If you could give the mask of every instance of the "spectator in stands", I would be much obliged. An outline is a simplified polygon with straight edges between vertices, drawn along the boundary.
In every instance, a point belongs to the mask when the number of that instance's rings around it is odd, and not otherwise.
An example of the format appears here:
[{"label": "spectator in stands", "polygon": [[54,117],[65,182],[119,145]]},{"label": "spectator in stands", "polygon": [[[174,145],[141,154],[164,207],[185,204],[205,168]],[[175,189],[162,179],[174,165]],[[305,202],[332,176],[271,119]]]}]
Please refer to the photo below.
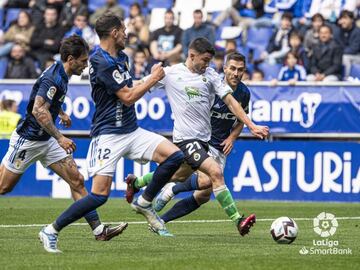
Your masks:
[{"label": "spectator in stands", "polygon": [[258,69],[254,69],[251,76],[251,81],[254,82],[264,81],[264,72],[262,70]]},{"label": "spectator in stands", "polygon": [[303,46],[302,38],[298,32],[294,31],[292,32],[291,33],[289,38],[290,52],[291,52],[296,55],[297,60],[297,64],[301,65],[305,67],[305,69],[309,68],[309,60],[306,54],[305,50]]},{"label": "spectator in stands", "polygon": [[100,41],[99,38],[94,30],[88,25],[87,16],[87,12],[83,13],[78,13],[75,17],[74,22],[74,26],[65,34],[65,38],[75,34],[76,35],[81,36],[88,44],[91,50],[97,45],[101,42]]},{"label": "spectator in stands", "polygon": [[0,139],[10,139],[12,133],[16,128],[21,118],[21,115],[17,113],[18,107],[15,101],[10,99],[0,100]]},{"label": "spectator in stands", "polygon": [[313,54],[310,60],[310,70],[311,74],[307,76],[307,81],[336,81],[341,78],[342,60],[342,51],[340,46],[333,40],[331,27],[327,25],[323,25],[320,29],[319,34],[319,38],[320,42],[314,47]]},{"label": "spectator in stands", "polygon": [[86,5],[81,2],[83,1],[79,0],[69,0],[63,8],[60,15],[60,23],[66,30],[70,29],[73,25],[76,15],[81,14],[86,14],[88,13],[88,9]]},{"label": "spectator in stands", "polygon": [[339,27],[340,25],[340,30],[336,38],[337,42],[339,43],[343,50],[343,55],[342,62],[345,67],[345,72],[344,76],[346,80],[349,77],[352,64],[360,64],[360,28],[356,27],[354,15],[351,11],[343,10],[340,15],[338,22]]},{"label": "spectator in stands", "polygon": [[224,68],[223,70],[225,54],[223,51],[216,51],[216,52],[212,61],[210,65],[222,78],[224,75]]},{"label": "spectator in stands", "polygon": [[229,40],[226,40],[225,46],[225,50],[226,54],[233,52],[235,52],[237,49],[237,45],[236,40],[232,39],[227,39]]},{"label": "spectator in stands", "polygon": [[53,6],[56,10],[59,15],[64,5],[65,0],[32,0],[28,2],[28,6],[31,10],[31,16],[33,24],[36,26],[40,25],[43,21],[43,18],[45,10],[48,6]]},{"label": "spectator in stands", "polygon": [[46,60],[56,54],[59,50],[61,40],[64,34],[64,30],[58,22],[58,15],[57,11],[54,7],[50,6],[45,9],[44,18],[44,22],[36,27],[34,33],[31,38],[30,45],[32,50],[31,53],[35,59],[39,60],[41,69],[44,69]]},{"label": "spectator in stands", "polygon": [[311,57],[313,52],[313,48],[319,43],[319,31],[321,26],[324,25],[324,20],[323,16],[319,13],[316,13],[316,14],[312,16],[311,21],[312,21],[312,25],[310,29],[306,32],[303,45],[309,59]]},{"label": "spectator in stands", "polygon": [[145,23],[145,19],[144,16],[140,15],[138,15],[132,19],[129,24],[127,29],[128,33],[133,33],[137,35],[142,45],[147,46],[149,43],[150,37],[150,33],[148,25]]},{"label": "spectator in stands", "polygon": [[197,9],[198,10],[194,10],[193,14],[194,22],[193,26],[185,30],[182,37],[182,49],[185,56],[187,56],[188,51],[188,47],[191,41],[199,37],[206,37],[210,42],[210,43],[214,45],[215,41],[215,34],[214,29],[210,26],[204,23],[203,22],[203,14],[201,10]]},{"label": "spectator in stands", "polygon": [[241,35],[243,43],[245,44],[247,37],[247,31],[248,27],[255,23],[255,19],[262,17],[264,14],[264,0],[237,0],[233,1],[233,5],[229,8],[220,13],[213,22],[215,26],[219,27],[226,18],[231,18],[234,26],[235,25],[242,27],[242,35]]},{"label": "spectator in stands", "polygon": [[16,44],[12,47],[11,51],[7,66],[7,69],[4,78],[7,79],[27,79],[36,78],[38,75],[35,65],[34,61],[30,58],[26,56],[24,48],[20,45]]},{"label": "spectator in stands", "polygon": [[124,23],[127,29],[132,23],[133,25],[133,22],[132,22],[136,16],[143,16],[141,7],[139,3],[135,2],[136,3],[131,4],[129,10],[129,15],[126,19],[125,17]]},{"label": "spectator in stands", "polygon": [[148,63],[148,58],[145,51],[143,50],[137,50],[135,53],[134,57],[134,61],[130,71],[130,73],[133,79],[137,80],[141,80],[144,77],[150,74],[151,70],[151,66]]},{"label": "spectator in stands", "polygon": [[110,12],[118,16],[123,19],[124,19],[124,12],[123,8],[119,5],[118,4],[117,0],[106,0],[106,3],[104,7],[97,9],[90,17],[90,21],[89,19],[90,24],[94,26],[96,22],[97,19],[107,12]]},{"label": "spectator in stands", "polygon": [[311,5],[308,16],[310,18],[317,13],[319,13],[323,16],[325,20],[329,21],[331,23],[335,23],[340,14],[341,10],[348,10],[354,12],[356,8],[356,0],[313,0],[311,4]]},{"label": "spectator in stands", "polygon": [[283,61],[283,59],[289,50],[290,50],[289,41],[290,32],[292,31],[292,15],[288,13],[284,13],[281,18],[280,24],[280,28],[275,32],[270,39],[269,43],[265,52],[261,53],[260,60],[265,60],[271,64],[279,63]]},{"label": "spectator in stands", "polygon": [[182,30],[178,26],[174,25],[174,14],[172,10],[167,10],[165,14],[164,22],[165,20],[165,26],[155,31],[151,34],[150,43],[150,51],[154,59],[160,61],[168,61],[168,59],[174,55],[180,55],[182,50],[181,40],[182,34]]},{"label": "spectator in stands", "polygon": [[292,52],[289,52],[286,56],[286,63],[281,69],[278,76],[278,80],[281,81],[288,81],[290,85],[291,84],[295,84],[296,81],[305,81],[306,79],[306,72],[305,68],[301,65],[298,64],[299,60],[296,54]]},{"label": "spectator in stands", "polygon": [[32,24],[30,15],[25,10],[21,10],[19,14],[16,23],[12,25],[4,35],[4,40],[5,44],[0,47],[0,57],[10,54],[11,49],[15,43],[20,44],[26,51],[30,51],[29,42],[30,44],[30,39],[34,30],[34,26]]}]

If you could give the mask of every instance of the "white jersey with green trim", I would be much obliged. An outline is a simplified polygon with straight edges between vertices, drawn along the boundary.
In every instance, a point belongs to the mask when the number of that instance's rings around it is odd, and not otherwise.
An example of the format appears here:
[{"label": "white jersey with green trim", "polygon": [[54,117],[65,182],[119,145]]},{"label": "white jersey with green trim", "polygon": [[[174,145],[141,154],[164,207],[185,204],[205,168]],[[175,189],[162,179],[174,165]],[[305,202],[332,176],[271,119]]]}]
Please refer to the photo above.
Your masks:
[{"label": "white jersey with green trim", "polygon": [[211,110],[216,95],[222,98],[233,91],[212,68],[207,68],[203,74],[193,73],[183,63],[164,68],[166,76],[162,80],[158,82],[157,87],[161,87],[165,89],[167,94],[172,111],[174,119],[173,142],[180,142],[185,140],[196,139],[207,142],[211,139],[211,124],[210,120]]}]

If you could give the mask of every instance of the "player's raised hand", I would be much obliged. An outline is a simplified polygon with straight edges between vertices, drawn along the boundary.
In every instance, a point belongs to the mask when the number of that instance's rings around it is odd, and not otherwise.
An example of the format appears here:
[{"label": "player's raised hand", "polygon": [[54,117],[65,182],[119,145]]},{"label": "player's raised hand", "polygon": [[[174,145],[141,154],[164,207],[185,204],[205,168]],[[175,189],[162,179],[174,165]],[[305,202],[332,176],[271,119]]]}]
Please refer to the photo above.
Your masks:
[{"label": "player's raised hand", "polygon": [[63,136],[58,139],[59,146],[60,145],[68,154],[72,154],[76,149],[76,146],[74,142],[70,139],[65,137],[66,136]]},{"label": "player's raised hand", "polygon": [[164,70],[162,66],[162,63],[160,62],[152,66],[151,71],[151,76],[157,81],[162,80],[160,79],[164,78],[165,74]]},{"label": "player's raised hand", "polygon": [[254,125],[250,130],[252,134],[256,137],[261,138],[259,139],[264,139],[268,137],[269,135],[269,128],[268,126]]}]

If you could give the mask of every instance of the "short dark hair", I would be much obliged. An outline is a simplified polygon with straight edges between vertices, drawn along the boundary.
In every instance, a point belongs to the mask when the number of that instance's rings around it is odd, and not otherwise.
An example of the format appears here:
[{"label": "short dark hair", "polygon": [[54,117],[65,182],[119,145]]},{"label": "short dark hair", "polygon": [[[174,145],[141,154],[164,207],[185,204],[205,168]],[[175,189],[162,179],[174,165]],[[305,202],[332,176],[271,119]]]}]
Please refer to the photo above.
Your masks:
[{"label": "short dark hair", "polygon": [[89,47],[85,40],[81,37],[77,35],[73,35],[69,37],[62,40],[60,49],[61,61],[66,62],[69,56],[71,55],[76,59],[83,55],[88,53],[89,51]]},{"label": "short dark hair", "polygon": [[189,48],[190,49],[192,49],[201,54],[206,53],[210,53],[213,57],[215,54],[215,50],[213,46],[209,41],[208,39],[201,37],[195,39],[190,43]]},{"label": "short dark hair", "polygon": [[325,24],[321,26],[320,29],[323,28],[328,28],[331,34],[333,34],[333,30],[332,27],[326,24]]},{"label": "short dark hair", "polygon": [[167,9],[165,13],[166,14],[172,14],[174,16],[175,15],[172,9]]},{"label": "short dark hair", "polygon": [[119,29],[123,24],[123,23],[120,17],[112,13],[105,13],[96,21],[95,26],[95,30],[101,40],[109,36],[111,32],[114,28]]},{"label": "short dark hair", "polygon": [[194,15],[196,13],[203,15],[203,13],[201,9],[197,9],[193,11]]},{"label": "short dark hair", "polygon": [[5,99],[1,101],[0,102],[0,109],[3,110],[9,111],[13,105],[15,103],[17,103],[13,100],[9,99]]},{"label": "short dark hair", "polygon": [[246,59],[244,55],[238,52],[232,52],[226,55],[226,59],[225,63],[227,64],[230,60],[238,61],[239,62],[244,62],[242,63],[246,64]]},{"label": "short dark hair", "polygon": [[292,14],[288,12],[284,12],[281,17],[281,20],[285,19],[290,21],[291,22],[293,18],[293,15]]},{"label": "short dark hair", "polygon": [[354,20],[354,13],[348,10],[343,10],[340,12],[339,19],[340,19],[344,17],[347,17],[353,20]]},{"label": "short dark hair", "polygon": [[314,20],[319,19],[323,21],[324,23],[325,20],[323,16],[321,15],[323,14],[317,13],[313,15],[311,19],[312,21],[316,21]]},{"label": "short dark hair", "polygon": [[255,73],[257,73],[261,74],[261,75],[264,79],[264,72],[260,69],[257,68],[253,70],[252,75]]},{"label": "short dark hair", "polygon": [[301,42],[303,40],[303,38],[300,33],[296,31],[292,31],[289,36],[289,40],[294,37],[296,37],[300,39]]}]

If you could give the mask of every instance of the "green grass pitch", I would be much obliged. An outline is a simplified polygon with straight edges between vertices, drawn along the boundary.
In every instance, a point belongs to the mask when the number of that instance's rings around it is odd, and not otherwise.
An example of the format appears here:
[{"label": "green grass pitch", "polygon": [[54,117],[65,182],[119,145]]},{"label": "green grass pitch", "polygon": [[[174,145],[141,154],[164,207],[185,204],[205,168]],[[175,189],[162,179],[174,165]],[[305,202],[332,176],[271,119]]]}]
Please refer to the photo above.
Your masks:
[{"label": "green grass pitch", "polygon": [[[307,203],[248,201],[237,201],[238,207],[248,213],[255,212],[259,220],[248,236],[241,237],[232,223],[223,221],[226,217],[222,210],[215,201],[208,203],[192,214],[179,220],[183,221],[198,220],[202,222],[196,223],[185,222],[168,224],[168,229],[177,236],[173,238],[162,238],[149,232],[145,223],[135,223],[144,220],[141,216],[134,214],[124,200],[111,199],[99,211],[102,221],[124,221],[131,222],[128,228],[123,234],[109,242],[95,242],[88,226],[70,226],[60,233],[59,248],[64,252],[60,254],[47,254],[36,237],[42,225],[50,222],[70,204],[71,200],[65,200],[42,198],[27,198],[1,197],[0,202],[0,269],[154,269],[158,270],[165,269],[231,269],[235,270],[268,269],[360,269],[360,219],[338,219],[339,225],[335,234],[329,240],[338,241],[338,248],[350,248],[353,255],[300,255],[299,250],[305,246],[309,250],[313,245],[313,240],[322,240],[313,231],[312,219],[323,211],[332,213],[339,217],[360,217],[360,204],[330,203]],[[280,245],[274,242],[269,233],[271,220],[281,216],[306,219],[298,219],[299,235],[292,245]],[[35,224],[29,227],[21,227],[3,226],[17,224]],[[218,220],[218,222],[205,222],[200,220]]]}]

